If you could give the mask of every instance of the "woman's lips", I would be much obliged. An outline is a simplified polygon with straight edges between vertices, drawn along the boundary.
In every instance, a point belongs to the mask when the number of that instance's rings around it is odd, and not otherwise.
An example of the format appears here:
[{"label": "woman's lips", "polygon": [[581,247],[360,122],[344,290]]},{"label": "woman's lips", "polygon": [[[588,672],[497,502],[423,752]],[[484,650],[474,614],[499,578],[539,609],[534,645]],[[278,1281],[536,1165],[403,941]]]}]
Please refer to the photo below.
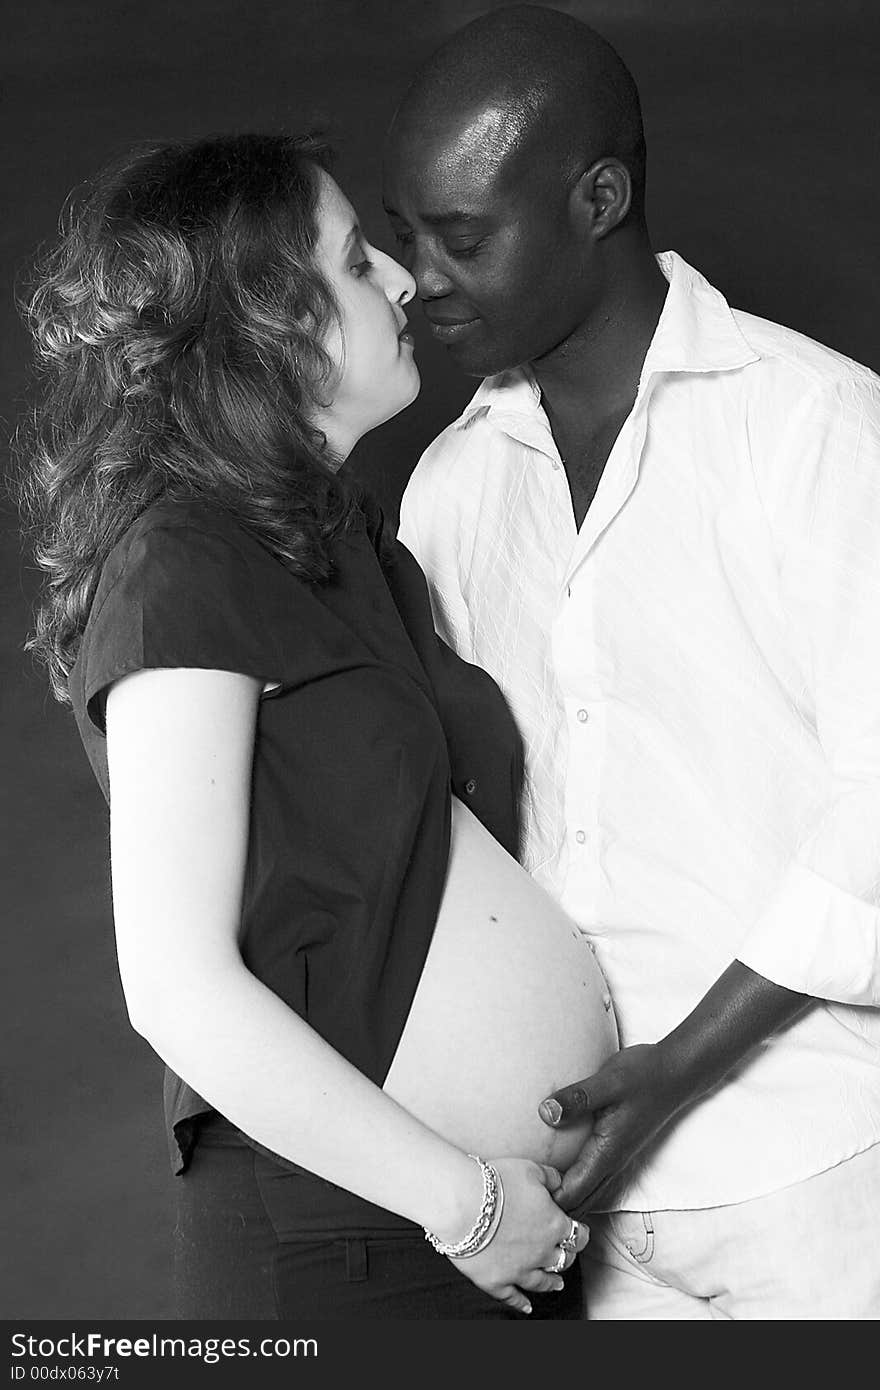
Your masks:
[{"label": "woman's lips", "polygon": [[398,338],[401,344],[411,347],[415,347],[415,339],[412,331],[406,328],[398,334]]}]

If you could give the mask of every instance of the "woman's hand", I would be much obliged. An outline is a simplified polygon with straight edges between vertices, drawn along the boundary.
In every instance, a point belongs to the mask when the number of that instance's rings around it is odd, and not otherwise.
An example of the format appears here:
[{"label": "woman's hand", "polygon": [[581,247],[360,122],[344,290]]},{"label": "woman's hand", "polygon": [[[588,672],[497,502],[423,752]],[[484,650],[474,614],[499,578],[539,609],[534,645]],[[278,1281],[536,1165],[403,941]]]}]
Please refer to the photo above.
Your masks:
[{"label": "woman's hand", "polygon": [[[517,1311],[528,1313],[532,1310],[526,1292],[560,1291],[563,1287],[562,1271],[569,1268],[589,1239],[588,1227],[574,1222],[555,1202],[552,1194],[561,1187],[562,1178],[556,1169],[525,1160],[508,1158],[492,1161],[500,1176],[504,1195],[501,1219],[495,1234],[482,1252],[464,1259],[451,1259],[454,1266],[485,1291]],[[559,1247],[562,1241],[568,1242],[573,1235],[575,1248]],[[559,1264],[561,1272],[551,1272]]]}]

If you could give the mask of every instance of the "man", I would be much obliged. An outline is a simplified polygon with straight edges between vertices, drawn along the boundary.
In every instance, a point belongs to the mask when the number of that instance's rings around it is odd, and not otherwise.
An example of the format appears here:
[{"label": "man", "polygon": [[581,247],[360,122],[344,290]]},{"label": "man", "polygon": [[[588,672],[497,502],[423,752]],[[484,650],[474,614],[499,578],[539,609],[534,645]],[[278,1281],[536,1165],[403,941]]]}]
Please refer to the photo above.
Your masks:
[{"label": "man", "polygon": [[596,1128],[564,1182],[563,1205],[593,1212],[587,1316],[603,1319],[876,1318],[880,1315],[880,836],[880,390],[871,372],[788,330],[730,309],[721,295],[675,254],[653,255],[644,213],[645,153],[637,90],[617,54],[572,17],[542,7],[499,9],[460,30],[430,59],[405,96],[388,135],[385,205],[434,332],[466,373],[486,378],[464,413],[425,452],[403,497],[401,535],[428,573],[439,629],[464,656],[486,667],[504,688],[526,739],[528,786],[524,804],[525,864],[588,933],[615,997],[623,1050],[595,1076],[573,1080],[541,1107],[548,1124],[593,1109]]}]

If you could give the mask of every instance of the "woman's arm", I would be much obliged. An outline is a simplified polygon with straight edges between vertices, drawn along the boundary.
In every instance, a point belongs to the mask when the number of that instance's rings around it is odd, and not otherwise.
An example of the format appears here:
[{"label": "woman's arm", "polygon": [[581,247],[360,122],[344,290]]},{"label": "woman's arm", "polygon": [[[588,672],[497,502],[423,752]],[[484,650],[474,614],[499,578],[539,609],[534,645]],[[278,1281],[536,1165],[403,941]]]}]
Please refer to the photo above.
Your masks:
[{"label": "woman's arm", "polygon": [[[238,951],[242,896],[247,851],[252,759],[260,683],[249,677],[219,671],[162,670],[140,672],[116,682],[108,694],[106,716],[111,799],[111,863],[119,967],[131,1021],[168,1065],[245,1132],[270,1149],[366,1199],[424,1225],[452,1243],[465,1235],[480,1208],[481,1174],[469,1157],[422,1125],[333,1050],[305,1022],[247,970]],[[527,1302],[512,1283],[535,1289],[558,1286],[558,1281],[533,1272],[553,1262],[555,1245],[571,1226],[546,1191],[547,1174],[535,1164],[503,1164],[506,1220],[489,1248],[458,1266],[489,1292],[520,1308]]]}]

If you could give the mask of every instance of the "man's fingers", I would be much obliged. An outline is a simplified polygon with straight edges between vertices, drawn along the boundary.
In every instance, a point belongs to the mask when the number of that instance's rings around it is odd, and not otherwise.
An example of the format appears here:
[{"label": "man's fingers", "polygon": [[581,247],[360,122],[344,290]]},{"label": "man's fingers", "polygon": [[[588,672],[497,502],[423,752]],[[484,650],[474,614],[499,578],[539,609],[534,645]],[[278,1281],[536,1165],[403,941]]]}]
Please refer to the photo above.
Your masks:
[{"label": "man's fingers", "polygon": [[577,1120],[593,1108],[588,1101],[587,1082],[584,1081],[562,1088],[540,1103],[538,1110],[539,1115],[544,1122],[555,1127]]},{"label": "man's fingers", "polygon": [[600,1167],[596,1160],[595,1151],[590,1151],[582,1160],[578,1160],[567,1170],[560,1188],[554,1195],[554,1199],[566,1212],[572,1212],[584,1205],[587,1200],[605,1180],[608,1175],[604,1166]]},{"label": "man's fingers", "polygon": [[582,1164],[576,1163],[566,1172],[562,1186],[554,1195],[554,1201],[570,1216],[588,1220],[589,1212],[616,1209],[631,1175],[631,1165],[613,1161],[613,1156],[606,1153],[601,1162],[587,1160]]},{"label": "man's fingers", "polygon": [[571,1214],[587,1208],[588,1201],[599,1185],[596,1180],[589,1176],[582,1178],[573,1177],[567,1173],[563,1186],[554,1198],[563,1210]]},{"label": "man's fingers", "polygon": [[[615,1172],[597,1183],[588,1194],[587,1204],[590,1209],[607,1210],[616,1208],[622,1196],[623,1190],[626,1185],[629,1169]],[[555,1194],[554,1200],[560,1201],[559,1194]]]},{"label": "man's fingers", "polygon": [[620,1098],[625,1081],[625,1071],[621,1070],[619,1059],[622,1054],[615,1054],[592,1076],[556,1090],[539,1104],[538,1113],[544,1122],[554,1127],[561,1126],[581,1118],[588,1113],[601,1110]]}]

